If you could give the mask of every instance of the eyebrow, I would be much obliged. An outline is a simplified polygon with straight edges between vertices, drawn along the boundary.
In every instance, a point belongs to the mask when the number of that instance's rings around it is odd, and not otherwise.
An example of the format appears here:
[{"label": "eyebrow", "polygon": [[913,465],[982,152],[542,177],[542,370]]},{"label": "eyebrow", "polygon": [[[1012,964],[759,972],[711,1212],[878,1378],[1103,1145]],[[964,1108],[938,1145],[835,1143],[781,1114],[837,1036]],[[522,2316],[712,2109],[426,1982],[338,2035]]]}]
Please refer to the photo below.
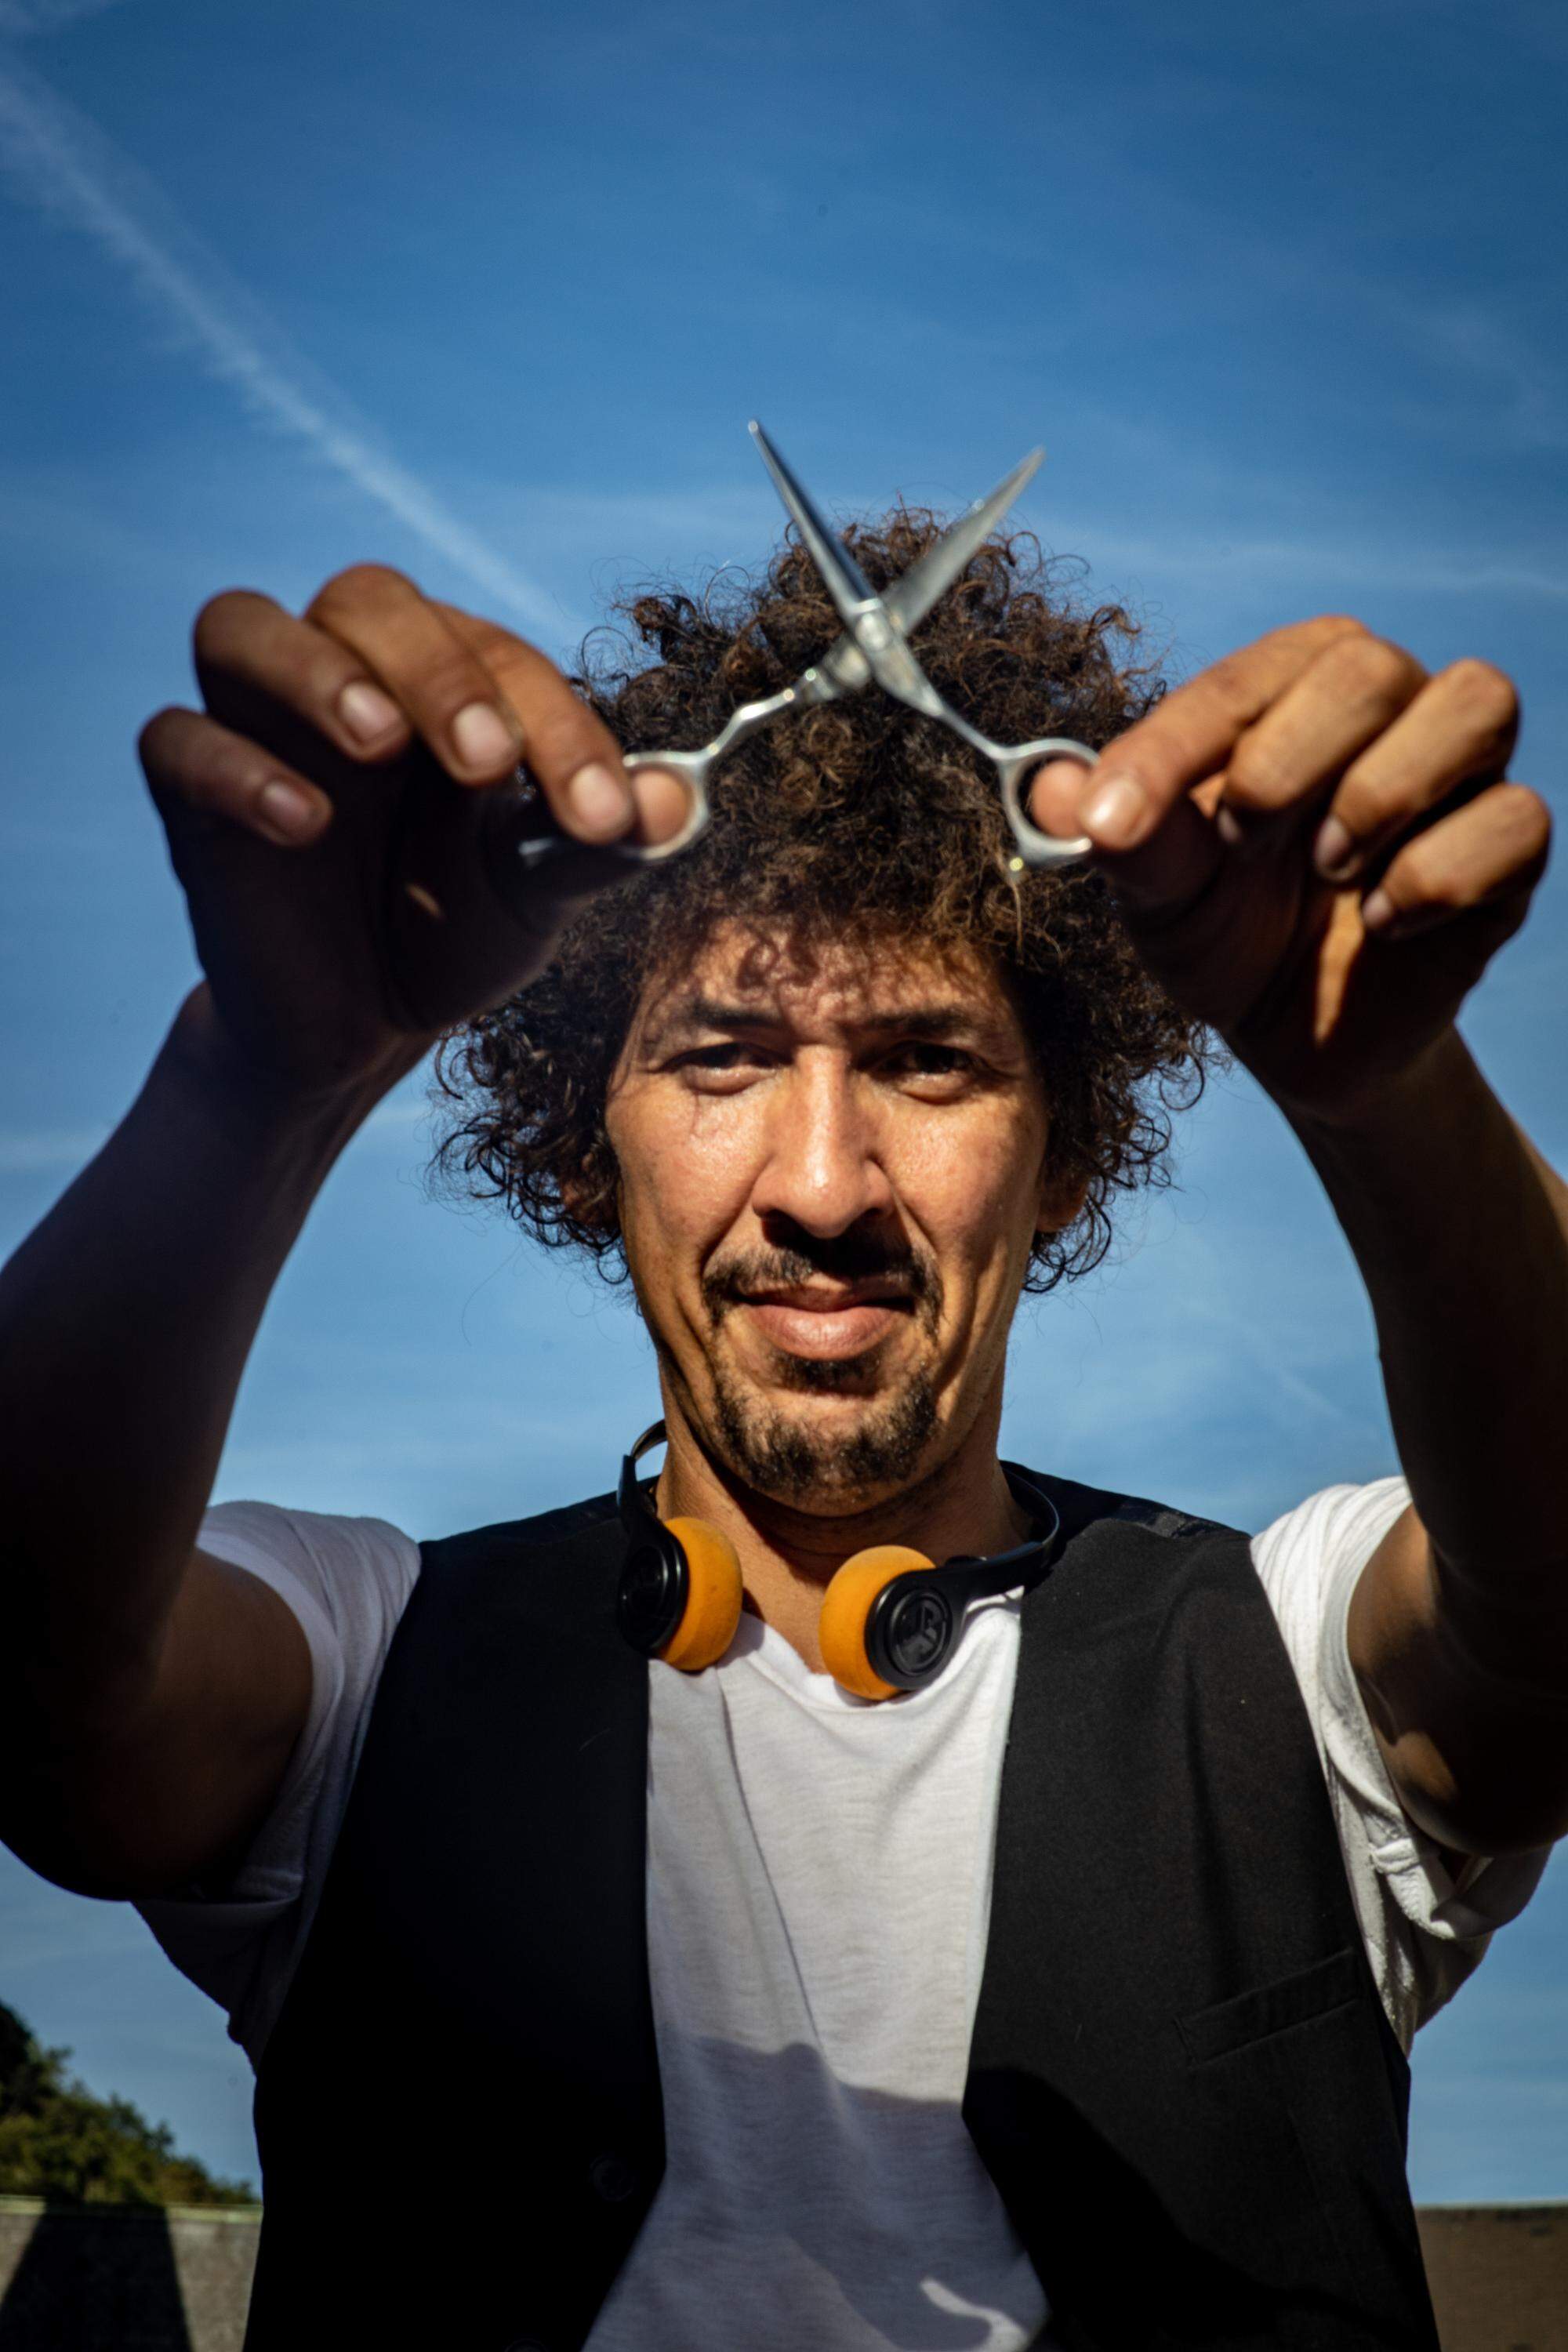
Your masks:
[{"label": "eyebrow", "polygon": [[[962,1003],[938,1002],[867,1016],[849,1023],[850,1028],[876,1034],[892,1034],[936,1042],[984,1031],[987,1024],[984,1015]],[[678,1001],[656,1023],[656,1034],[664,1038],[672,1031],[697,1029],[738,1030],[780,1027],[784,1019],[775,1008],[730,1003],[700,995]]]}]

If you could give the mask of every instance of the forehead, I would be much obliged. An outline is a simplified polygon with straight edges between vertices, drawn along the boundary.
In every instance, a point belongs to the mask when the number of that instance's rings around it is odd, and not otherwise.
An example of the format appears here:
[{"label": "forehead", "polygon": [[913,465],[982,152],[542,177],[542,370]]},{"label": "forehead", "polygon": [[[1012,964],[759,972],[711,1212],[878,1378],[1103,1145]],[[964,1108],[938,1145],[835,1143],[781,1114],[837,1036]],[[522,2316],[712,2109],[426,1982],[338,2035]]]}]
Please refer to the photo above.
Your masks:
[{"label": "forehead", "polygon": [[912,1024],[935,1033],[962,1026],[1024,1050],[1026,1044],[1014,1003],[993,959],[962,940],[937,945],[885,932],[804,936],[781,924],[743,924],[734,920],[714,928],[678,968],[658,971],[645,982],[633,1026],[647,1039],[674,1029],[754,1020],[809,1036]]}]

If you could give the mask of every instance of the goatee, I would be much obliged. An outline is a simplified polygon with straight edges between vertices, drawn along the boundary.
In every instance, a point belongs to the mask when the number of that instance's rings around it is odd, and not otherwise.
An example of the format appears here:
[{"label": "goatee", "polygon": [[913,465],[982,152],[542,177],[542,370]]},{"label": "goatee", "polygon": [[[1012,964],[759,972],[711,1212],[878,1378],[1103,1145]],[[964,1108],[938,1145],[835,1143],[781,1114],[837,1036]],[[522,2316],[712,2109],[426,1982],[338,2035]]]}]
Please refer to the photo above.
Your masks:
[{"label": "goatee", "polygon": [[[803,1509],[820,1508],[910,1484],[936,1425],[936,1398],[930,1373],[917,1370],[896,1394],[870,1406],[857,1426],[842,1433],[812,1429],[721,1375],[715,1378],[715,1413],[727,1466],[749,1486],[773,1499]],[[825,1392],[848,1385],[842,1376],[856,1370],[853,1365],[796,1359],[792,1366],[791,1387]]]}]

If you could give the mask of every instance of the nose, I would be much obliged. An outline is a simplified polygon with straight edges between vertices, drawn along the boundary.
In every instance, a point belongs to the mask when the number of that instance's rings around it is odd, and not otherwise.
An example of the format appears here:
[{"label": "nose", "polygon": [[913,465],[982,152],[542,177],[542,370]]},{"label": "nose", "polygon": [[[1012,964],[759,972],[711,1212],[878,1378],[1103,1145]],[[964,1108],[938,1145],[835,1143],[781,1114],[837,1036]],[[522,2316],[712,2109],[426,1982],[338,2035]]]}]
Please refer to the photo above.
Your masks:
[{"label": "nose", "polygon": [[752,1192],[752,1208],[760,1220],[785,1218],[807,1232],[826,1239],[846,1232],[858,1221],[890,1209],[893,1191],[881,1158],[874,1108],[860,1098],[852,1070],[836,1055],[807,1051],[797,1057],[786,1084],[773,1090],[765,1152]]}]

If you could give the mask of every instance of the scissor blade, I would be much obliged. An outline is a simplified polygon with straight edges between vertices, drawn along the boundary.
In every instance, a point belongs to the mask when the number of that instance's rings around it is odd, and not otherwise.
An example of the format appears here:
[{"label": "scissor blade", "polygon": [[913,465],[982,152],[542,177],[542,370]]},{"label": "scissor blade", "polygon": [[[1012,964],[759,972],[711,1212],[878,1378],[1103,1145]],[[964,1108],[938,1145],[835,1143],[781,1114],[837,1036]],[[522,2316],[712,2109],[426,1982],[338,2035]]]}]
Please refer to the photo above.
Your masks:
[{"label": "scissor blade", "polygon": [[856,562],[816,510],[809,498],[773,447],[758,421],[752,420],[750,428],[781,497],[825,583],[842,620],[852,628],[868,604],[876,604],[878,596]]},{"label": "scissor blade", "polygon": [[963,569],[1037,471],[1045,453],[1037,447],[986,497],[975,502],[899,580],[883,592],[883,603],[902,631],[909,635]]}]

